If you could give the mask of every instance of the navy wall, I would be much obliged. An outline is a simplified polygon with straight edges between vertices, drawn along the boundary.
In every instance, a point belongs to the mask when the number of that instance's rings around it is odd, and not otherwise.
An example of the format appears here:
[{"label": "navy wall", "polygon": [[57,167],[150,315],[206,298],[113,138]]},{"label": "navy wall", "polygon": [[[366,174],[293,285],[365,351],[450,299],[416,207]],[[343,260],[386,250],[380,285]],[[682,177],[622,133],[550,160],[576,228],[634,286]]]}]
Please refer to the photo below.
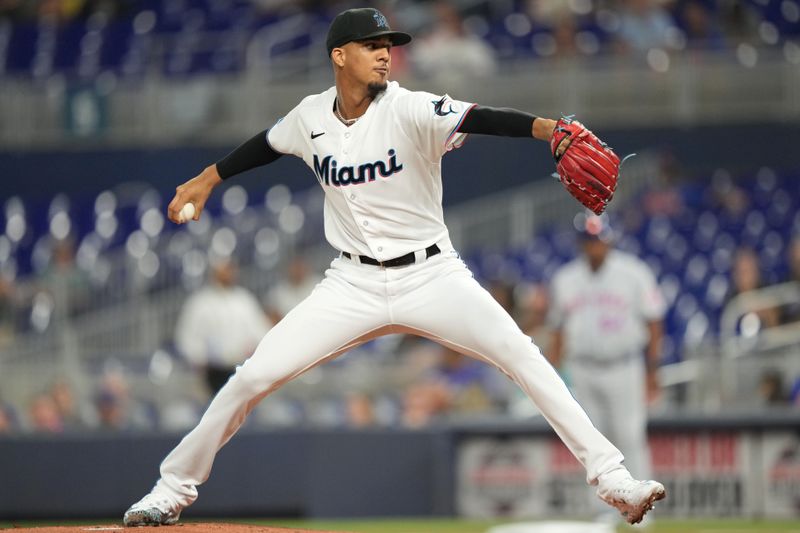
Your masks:
[{"label": "navy wall", "polygon": [[[212,476],[202,487],[201,497],[183,516],[323,516],[327,517],[378,516],[419,516],[444,514],[450,511],[450,471],[446,436],[440,432],[416,431],[306,431],[239,434],[217,455]],[[0,439],[0,519],[117,517],[132,503],[148,492],[157,479],[159,463],[179,440],[177,436],[144,435],[74,436],[53,438],[37,437]]]},{"label": "navy wall", "polygon": [[[224,156],[231,148],[180,147],[147,150],[139,149],[7,152],[0,152],[0,200],[16,194],[31,197],[51,197],[57,192],[98,192],[122,181],[145,181],[169,195],[178,184],[192,177],[208,164]],[[765,165],[777,168],[795,168],[800,166],[800,123],[773,123],[736,126],[699,127],[690,129],[666,128],[597,131],[620,155],[652,148],[664,149],[672,153],[680,164],[690,173],[702,173],[721,166],[736,171],[749,172]],[[464,147],[444,157],[445,203],[455,203],[540,178],[552,170],[552,163],[547,146],[543,143],[520,139],[504,139],[473,135]],[[313,174],[295,157],[283,157],[271,166],[251,171],[235,180],[256,193],[277,182],[285,183],[295,191],[315,185]]]},{"label": "navy wall", "polygon": [[[290,430],[238,434],[218,453],[210,479],[200,487],[200,499],[182,514],[186,518],[210,516],[335,517],[388,516],[446,516],[454,514],[455,449],[461,439],[478,436],[554,435],[543,419],[513,422],[500,420],[456,424],[423,431],[397,430]],[[158,476],[158,464],[180,438],[176,435],[79,435],[52,437],[0,437],[0,520],[44,518],[120,518],[126,508],[149,491]],[[650,430],[695,433],[738,430],[761,431],[773,430],[796,431],[800,424],[800,412],[732,414],[710,418],[679,415],[650,420]]]}]

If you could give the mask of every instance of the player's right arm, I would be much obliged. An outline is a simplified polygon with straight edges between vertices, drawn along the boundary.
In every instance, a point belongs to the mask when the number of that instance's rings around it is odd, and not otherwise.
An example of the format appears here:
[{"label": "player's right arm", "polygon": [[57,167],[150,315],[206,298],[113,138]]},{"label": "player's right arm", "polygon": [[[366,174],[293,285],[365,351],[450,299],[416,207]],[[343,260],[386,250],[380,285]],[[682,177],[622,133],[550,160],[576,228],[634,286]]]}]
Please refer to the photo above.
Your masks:
[{"label": "player's right arm", "polygon": [[296,134],[298,123],[300,106],[312,99],[314,95],[306,98],[283,118],[278,120],[272,128],[262,131],[243,143],[218,162],[207,167],[198,175],[176,188],[175,196],[168,206],[168,217],[174,222],[179,224],[179,214],[185,203],[192,203],[195,207],[194,220],[198,220],[213,189],[223,181],[245,171],[271,163],[285,154],[300,155],[299,138]]},{"label": "player's right arm", "polygon": [[177,187],[175,196],[168,206],[168,216],[174,223],[179,223],[179,214],[184,205],[188,203],[194,204],[195,210],[194,220],[198,220],[209,197],[214,188],[224,180],[247,170],[271,163],[283,155],[272,148],[267,139],[268,130],[264,130],[242,144],[218,162],[207,167],[197,176]]}]

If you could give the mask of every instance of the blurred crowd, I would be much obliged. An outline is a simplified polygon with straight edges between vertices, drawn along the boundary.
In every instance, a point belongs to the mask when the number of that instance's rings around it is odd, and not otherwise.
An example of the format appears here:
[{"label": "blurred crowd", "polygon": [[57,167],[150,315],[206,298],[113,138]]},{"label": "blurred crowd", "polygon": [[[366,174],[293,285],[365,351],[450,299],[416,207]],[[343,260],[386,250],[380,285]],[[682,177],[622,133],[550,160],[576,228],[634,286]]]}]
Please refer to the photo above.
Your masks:
[{"label": "blurred crowd", "polygon": [[[198,35],[204,31],[251,31],[272,21],[302,13],[328,20],[340,10],[357,5],[371,5],[384,11],[393,25],[411,31],[417,37],[409,48],[394,51],[394,77],[401,78],[410,73],[418,77],[491,76],[502,64],[526,57],[557,59],[604,54],[643,58],[652,69],[663,72],[669,68],[669,53],[696,50],[735,50],[740,61],[747,65],[757,61],[756,47],[785,46],[786,57],[796,61],[800,55],[800,3],[796,0],[523,0],[504,2],[461,0],[416,0],[374,1],[308,0],[301,2],[282,0],[207,0],[197,3],[186,0],[169,0],[155,3],[145,0],[1,0],[0,18],[20,25],[43,22],[67,25],[74,21],[94,20],[92,27],[104,29],[110,20],[134,20],[135,34],[185,32],[185,52],[192,52],[190,34]],[[130,44],[140,50],[119,56],[124,64],[128,55],[141,55],[148,47]],[[229,40],[228,47],[247,44],[247,39]],[[230,58],[222,62],[235,70],[238,60]],[[10,66],[28,61],[19,57],[8,62]],[[59,59],[68,70],[70,61]],[[94,68],[110,59],[101,58]],[[184,12],[193,16],[182,19]]]},{"label": "blurred crowd", "polygon": [[[207,402],[238,364],[252,352],[262,336],[312,290],[322,276],[301,253],[284,262],[281,277],[265,292],[258,294],[243,286],[235,260],[218,257],[209,268],[207,282],[187,293],[173,338],[164,345],[175,368],[196,377],[193,387],[202,392],[180,391],[166,406],[132,384],[131,368],[110,361],[96,377],[61,376],[22,400],[0,396],[0,433],[61,433],[78,430],[127,431],[183,430],[193,426]],[[533,416],[537,410],[513,383],[491,367],[420,337],[395,335],[373,341],[320,368],[316,368],[262,402],[247,422],[253,427],[304,425],[339,427],[383,426],[417,428],[466,416]],[[68,238],[55,244],[47,266],[32,281],[36,291],[25,295],[12,280],[0,275],[0,341],[5,348],[13,345],[16,335],[34,335],[49,328],[36,322],[46,320],[56,324],[92,305],[91,284],[76,263],[74,250]],[[800,233],[796,232],[778,252],[784,257],[772,257],[768,247],[747,244],[746,239],[731,246],[721,243],[712,260],[725,264],[729,282],[719,298],[721,307],[738,296],[772,285],[800,281]],[[493,274],[478,268],[479,281],[547,355],[552,340],[549,278],[536,280]],[[676,195],[674,183],[650,188],[635,204],[618,210],[615,245],[626,246],[624,234],[640,231],[639,225],[666,216],[683,216],[687,196]],[[746,219],[745,228],[765,222],[744,215],[758,197],[723,173],[701,188],[704,203],[717,205],[720,218]],[[800,379],[780,367],[763,366],[751,407],[800,407]],[[790,301],[787,305],[759,306],[741,322],[741,336],[755,323],[756,335],[772,328],[800,326],[800,301]],[[672,293],[662,277],[661,284],[668,306],[680,306],[680,295]],[[49,318],[25,297],[48,300]],[[17,327],[23,318],[34,325],[21,330]],[[770,239],[754,229],[759,244]],[[710,220],[701,220],[701,227],[710,226]]]},{"label": "blurred crowd", "polygon": [[[504,2],[442,0],[373,2],[260,0],[147,1],[143,0],[0,0],[0,37],[7,36],[9,24],[52,22],[65,26],[74,21],[135,18],[151,9],[181,19],[183,11],[201,5],[211,10],[230,11],[245,4],[247,17],[288,16],[300,10],[329,16],[352,5],[375,5],[386,13],[393,25],[415,33],[414,46],[393,51],[394,74],[424,77],[491,76],[508,60],[528,53],[553,60],[608,52],[624,58],[643,58],[658,71],[672,50],[722,50],[744,46],[795,44],[800,34],[800,3],[796,0],[527,0]],[[285,263],[284,275],[269,290],[258,293],[243,286],[235,264],[215,264],[206,287],[193,287],[168,348],[176,362],[199,377],[207,395],[199,399],[189,396],[167,413],[133,386],[125,370],[111,365],[89,384],[64,376],[21,400],[0,396],[0,432],[62,432],[77,429],[147,430],[190,427],[206,401],[265,333],[310,292],[321,276],[300,255]],[[254,424],[310,423],[349,426],[375,425],[417,427],[465,414],[532,414],[532,407],[515,386],[491,368],[420,338],[398,337],[373,342],[299,380],[305,399],[280,392],[254,414]],[[136,285],[137,280],[114,280],[101,258],[118,227],[117,214],[95,205],[97,235],[104,245],[86,246],[69,230],[69,219],[50,213],[50,244],[32,252],[33,274],[24,284],[9,259],[27,231],[19,210],[9,201],[4,205],[5,232],[0,234],[0,355],[19,338],[47,334],[109,298],[97,294],[98,276],[105,286],[122,285],[116,301],[125,301],[127,284]],[[692,263],[686,273],[699,272],[698,282],[718,310],[738,295],[779,283],[800,281],[800,226],[789,240],[768,230],[773,212],[784,226],[796,212],[797,202],[765,191],[770,210],[755,211],[752,193],[721,172],[700,193],[716,215],[691,219],[698,229],[693,246],[719,249],[710,255],[712,264]],[[548,279],[526,279],[479,272],[483,285],[547,354],[550,341]],[[621,210],[619,226],[626,235],[641,232],[647,221],[679,220],[686,207],[665,164],[663,185],[654,187],[634,206]],[[152,206],[137,213],[142,225],[124,242],[142,275],[169,262],[149,245],[164,228],[163,216]],[[798,377],[770,367],[760,376],[757,401],[765,405],[799,405]],[[750,332],[800,323],[800,302],[754,310],[746,325]],[[275,252],[271,234],[254,240],[258,260],[271,265]],[[327,391],[320,382],[320,374],[350,374],[336,383],[348,382],[347,391]],[[661,283],[671,308],[683,305],[678,283]],[[739,241],[718,226],[739,223],[752,242]],[[186,273],[193,269],[188,247],[173,258]],[[685,249],[675,261],[688,261],[687,242],[678,240],[672,250]],[[244,206],[236,214],[245,226],[250,219]],[[658,223],[645,230],[659,243]],[[719,285],[707,273],[714,268],[725,281]],[[224,335],[237,335],[236,341],[219,342]],[[209,305],[213,313],[190,312]],[[222,308],[227,322],[216,323]],[[707,329],[718,333],[718,323]]]},{"label": "blurred crowd", "polygon": [[133,395],[127,379],[121,371],[110,371],[103,376],[88,398],[78,392],[76,387],[66,378],[56,380],[31,396],[24,405],[19,406],[10,402],[0,403],[0,435],[25,433],[54,434],[89,431],[113,432],[128,431],[142,431],[155,429],[154,421],[158,416],[152,405],[138,399]]}]

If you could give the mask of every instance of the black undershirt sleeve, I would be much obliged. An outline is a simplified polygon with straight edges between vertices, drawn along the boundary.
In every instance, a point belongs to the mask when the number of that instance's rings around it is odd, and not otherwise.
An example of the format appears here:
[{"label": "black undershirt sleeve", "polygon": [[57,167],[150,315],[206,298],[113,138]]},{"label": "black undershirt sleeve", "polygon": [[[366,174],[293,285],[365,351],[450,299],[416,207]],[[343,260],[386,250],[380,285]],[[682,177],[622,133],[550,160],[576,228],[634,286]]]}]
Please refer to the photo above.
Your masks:
[{"label": "black undershirt sleeve", "polygon": [[242,144],[222,159],[216,163],[217,170],[220,176],[223,180],[248,170],[271,163],[283,155],[272,148],[267,139],[267,134],[268,130],[264,130]]},{"label": "black undershirt sleeve", "polygon": [[475,106],[467,113],[458,129],[460,133],[471,133],[513,137],[532,137],[532,128],[533,122],[537,116],[510,108],[496,108],[481,106]]}]

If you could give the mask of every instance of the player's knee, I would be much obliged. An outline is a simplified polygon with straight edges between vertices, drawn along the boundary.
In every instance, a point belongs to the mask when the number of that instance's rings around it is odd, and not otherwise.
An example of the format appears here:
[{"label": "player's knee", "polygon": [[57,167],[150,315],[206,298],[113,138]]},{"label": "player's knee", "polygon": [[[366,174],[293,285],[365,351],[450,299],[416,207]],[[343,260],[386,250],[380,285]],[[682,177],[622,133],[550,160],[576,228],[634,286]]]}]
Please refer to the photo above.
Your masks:
[{"label": "player's knee", "polygon": [[521,333],[513,335],[505,335],[495,341],[496,347],[496,353],[500,354],[508,359],[517,360],[534,356],[539,354],[539,350],[529,337]]},{"label": "player's knee", "polygon": [[237,368],[234,375],[231,379],[231,384],[245,393],[250,396],[257,396],[275,389],[279,387],[285,380],[284,374],[273,369],[264,370],[252,365],[245,364]]},{"label": "player's knee", "polygon": [[537,364],[544,361],[543,355],[537,346],[533,343],[529,337],[522,335],[515,335],[499,339],[495,342],[493,351],[495,361],[502,367],[512,371],[517,368],[533,364]]}]

